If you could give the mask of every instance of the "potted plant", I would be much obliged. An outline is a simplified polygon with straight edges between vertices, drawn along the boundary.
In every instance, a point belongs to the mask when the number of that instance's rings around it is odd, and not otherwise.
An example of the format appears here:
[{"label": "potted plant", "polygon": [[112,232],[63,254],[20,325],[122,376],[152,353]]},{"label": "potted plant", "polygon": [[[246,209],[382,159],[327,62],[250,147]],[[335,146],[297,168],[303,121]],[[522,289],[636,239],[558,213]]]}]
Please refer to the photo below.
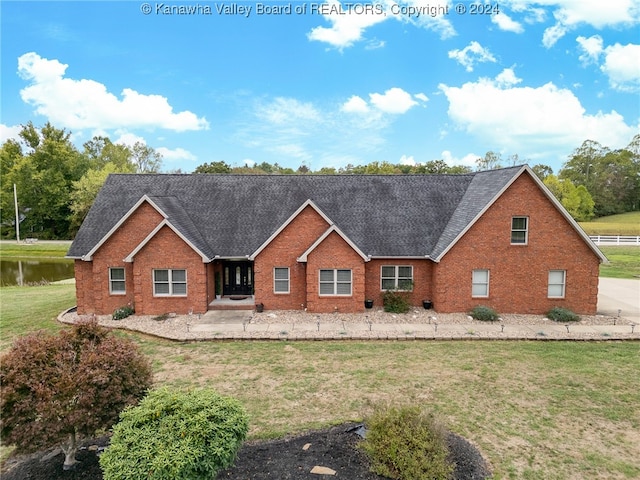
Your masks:
[{"label": "potted plant", "polygon": [[365,307],[365,308],[370,309],[373,307],[374,301],[373,299],[365,299],[364,303]]},{"label": "potted plant", "polygon": [[262,313],[264,308],[264,307],[263,303],[256,303],[255,308],[256,306],[256,312],[258,313]]},{"label": "potted plant", "polygon": [[221,278],[221,274],[218,270],[215,274],[215,285],[216,299],[220,299],[221,298],[222,290]]},{"label": "potted plant", "polygon": [[432,301],[428,300],[423,300],[423,308],[426,309],[431,309],[433,305],[432,306]]}]

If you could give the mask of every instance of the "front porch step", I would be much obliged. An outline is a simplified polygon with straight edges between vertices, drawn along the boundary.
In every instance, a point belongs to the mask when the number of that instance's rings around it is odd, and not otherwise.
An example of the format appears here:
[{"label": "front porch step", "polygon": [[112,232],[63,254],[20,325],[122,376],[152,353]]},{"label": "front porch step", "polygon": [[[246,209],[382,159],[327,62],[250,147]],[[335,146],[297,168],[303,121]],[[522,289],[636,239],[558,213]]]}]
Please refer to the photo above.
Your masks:
[{"label": "front porch step", "polygon": [[253,296],[248,296],[247,298],[240,300],[235,300],[229,297],[224,297],[224,296],[219,299],[216,299],[211,302],[208,307],[208,310],[255,310],[255,301]]}]

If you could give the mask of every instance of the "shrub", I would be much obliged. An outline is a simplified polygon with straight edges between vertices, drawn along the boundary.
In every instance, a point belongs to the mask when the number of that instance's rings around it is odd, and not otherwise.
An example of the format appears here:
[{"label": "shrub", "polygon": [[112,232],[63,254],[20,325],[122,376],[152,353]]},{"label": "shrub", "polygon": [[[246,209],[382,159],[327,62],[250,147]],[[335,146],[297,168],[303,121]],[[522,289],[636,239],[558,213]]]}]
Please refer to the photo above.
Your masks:
[{"label": "shrub", "polygon": [[132,306],[128,305],[126,306],[120,307],[116,309],[112,315],[112,319],[115,320],[121,320],[130,316],[134,314],[135,312],[134,308]]},{"label": "shrub", "polygon": [[428,414],[415,406],[402,406],[400,407],[377,407],[372,415],[366,419],[367,431],[366,438],[360,445],[371,461],[371,470],[375,473],[389,478],[402,480],[431,479],[437,480],[450,478],[454,467],[448,460],[448,450],[445,430],[435,419],[432,414]]},{"label": "shrub", "polygon": [[118,419],[118,415],[126,406],[134,404],[145,394],[152,381],[151,365],[132,341],[112,335],[93,321],[79,323],[55,336],[39,332],[17,339],[9,353],[3,356],[0,366],[0,387],[2,391],[0,402],[0,424],[3,443],[16,445],[18,452],[28,452],[57,445],[61,446],[65,454],[64,469],[71,468],[75,463],[78,437],[94,435],[97,430],[108,428]]},{"label": "shrub", "polygon": [[580,320],[579,316],[570,310],[564,308],[558,307],[554,307],[546,314],[547,318],[557,322],[575,322]]},{"label": "shrub", "polygon": [[179,480],[209,480],[215,477],[218,471],[232,465],[238,450],[248,431],[248,418],[243,408],[236,400],[220,396],[210,389],[198,389],[186,392],[166,388],[150,391],[138,406],[122,411],[119,423],[115,425],[110,445],[100,457],[100,463],[105,480]]},{"label": "shrub", "polygon": [[408,292],[404,291],[392,290],[387,290],[383,295],[383,304],[385,312],[398,313],[407,313],[410,309],[410,304],[408,298]]},{"label": "shrub", "polygon": [[497,312],[491,308],[486,306],[477,306],[468,314],[473,318],[482,321],[494,321],[498,320],[499,316]]}]

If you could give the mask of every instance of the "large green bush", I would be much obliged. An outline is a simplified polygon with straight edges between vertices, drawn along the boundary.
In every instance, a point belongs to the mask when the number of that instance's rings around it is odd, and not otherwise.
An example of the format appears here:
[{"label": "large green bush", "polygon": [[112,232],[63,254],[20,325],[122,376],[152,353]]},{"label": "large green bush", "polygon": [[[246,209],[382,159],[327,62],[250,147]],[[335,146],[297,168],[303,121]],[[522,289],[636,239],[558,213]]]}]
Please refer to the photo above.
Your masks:
[{"label": "large green bush", "polygon": [[383,295],[383,304],[385,312],[396,313],[405,313],[409,311],[411,306],[409,302],[409,292],[405,291],[392,289],[393,290],[387,290]]},{"label": "large green bush", "polygon": [[151,391],[137,406],[122,412],[119,423],[114,427],[110,445],[100,457],[104,480],[210,480],[216,477],[217,472],[232,465],[248,430],[248,416],[237,400],[221,396],[210,389],[197,389],[189,391],[178,391],[167,387]]},{"label": "large green bush", "polygon": [[371,462],[371,468],[373,472],[389,478],[401,480],[414,480],[418,479],[441,480],[449,479],[453,471],[453,466],[448,460],[448,449],[446,441],[446,431],[431,414],[426,413],[417,406],[407,406],[395,407],[377,407],[365,421],[367,428],[366,438],[361,445]]}]

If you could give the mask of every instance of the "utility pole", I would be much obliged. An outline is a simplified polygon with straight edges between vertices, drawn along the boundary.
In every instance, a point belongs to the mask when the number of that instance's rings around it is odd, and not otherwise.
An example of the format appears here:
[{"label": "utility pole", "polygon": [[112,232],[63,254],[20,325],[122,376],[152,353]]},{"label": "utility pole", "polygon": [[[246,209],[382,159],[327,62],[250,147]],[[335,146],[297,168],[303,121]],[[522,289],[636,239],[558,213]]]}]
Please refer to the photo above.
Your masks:
[{"label": "utility pole", "polygon": [[17,199],[17,192],[16,185],[15,183],[13,184],[14,196],[15,213],[16,223],[16,238],[18,244],[20,241],[19,220],[18,204]]}]

